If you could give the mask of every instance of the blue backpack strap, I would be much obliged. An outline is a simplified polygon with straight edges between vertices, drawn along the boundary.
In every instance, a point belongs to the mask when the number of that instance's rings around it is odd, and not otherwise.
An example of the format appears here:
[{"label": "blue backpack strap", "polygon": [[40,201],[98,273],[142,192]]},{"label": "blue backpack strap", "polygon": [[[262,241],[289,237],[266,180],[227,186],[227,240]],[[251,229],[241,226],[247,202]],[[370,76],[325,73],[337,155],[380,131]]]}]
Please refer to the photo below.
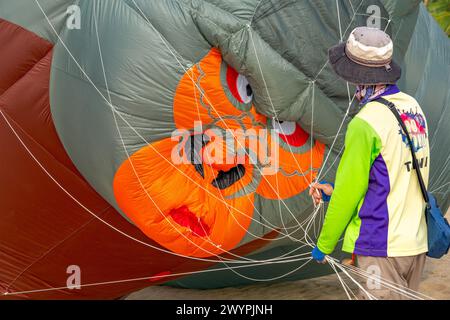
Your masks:
[{"label": "blue backpack strap", "polygon": [[428,207],[430,206],[429,201],[428,193],[421,173],[419,164],[415,154],[414,147],[412,140],[403,121],[394,104],[391,102],[381,97],[375,100],[375,101],[379,102],[387,106],[394,115],[405,134],[409,145],[412,157],[413,164],[413,168],[415,169],[422,194],[423,197]]}]

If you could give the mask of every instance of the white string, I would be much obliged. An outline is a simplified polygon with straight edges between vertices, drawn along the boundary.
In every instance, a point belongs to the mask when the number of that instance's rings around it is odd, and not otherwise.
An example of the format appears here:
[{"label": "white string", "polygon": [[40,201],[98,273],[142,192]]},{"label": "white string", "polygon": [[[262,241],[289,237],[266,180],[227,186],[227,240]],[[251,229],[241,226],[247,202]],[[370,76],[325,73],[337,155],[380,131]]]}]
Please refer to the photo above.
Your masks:
[{"label": "white string", "polygon": [[[402,294],[410,298],[419,299],[432,299],[432,298],[424,294],[409,288],[397,283],[384,279],[380,276],[377,276],[377,281],[382,285],[400,294]],[[329,256],[327,256],[328,261],[333,261],[332,263],[336,264],[336,265],[345,269],[357,275],[366,279],[373,279],[374,275],[360,268],[343,264],[336,259]]]},{"label": "white string", "polygon": [[[269,91],[262,67],[256,47],[253,36],[253,34],[251,31],[250,26],[248,26],[249,37],[252,43],[253,48],[256,60],[263,84],[264,84],[265,90],[271,106],[274,117],[277,122],[279,122],[278,114],[277,113],[272,99]],[[295,157],[292,149],[290,145],[291,144],[287,144],[288,147],[291,155],[300,171],[308,185],[311,183],[306,178],[306,176],[303,172],[300,165]],[[280,126],[281,132],[285,136],[285,132],[282,126]],[[313,150],[313,145],[311,145],[311,153]]]},{"label": "white string", "polygon": [[[109,102],[93,82],[89,76],[84,70],[73,55],[64,42],[45,13],[37,0],[35,1],[39,7],[61,43],[77,66],[89,82],[96,90],[106,103],[117,112],[119,116],[127,125],[161,157],[182,174],[194,183],[207,192],[212,196],[218,200],[221,201],[217,196],[213,194],[195,181],[174,165],[163,156],[152,145],[148,143],[144,137],[137,132],[121,114],[116,110],[114,106],[109,104]],[[247,214],[237,209],[235,210],[240,213],[249,217]],[[270,230],[273,229],[263,224],[262,225]],[[258,220],[253,220],[257,222],[261,224]],[[143,241],[138,240],[139,244]],[[133,240],[133,237],[128,237]],[[247,260],[252,261],[251,258]],[[183,65],[178,61],[181,66]],[[146,244],[149,246],[153,247],[153,246]],[[168,47],[169,51],[171,49]],[[184,255],[179,255],[184,257]],[[176,55],[173,56],[176,58]],[[205,260],[199,259],[203,261]],[[253,219],[252,217],[249,218]]]},{"label": "white string", "polygon": [[[111,109],[116,128],[120,138],[122,146],[130,162],[133,171],[142,189],[150,200],[160,213],[178,233],[190,243],[199,249],[206,253],[210,255],[216,255],[211,252],[198,245],[190,239],[183,233],[172,223],[171,219],[167,219],[166,215],[162,211],[160,208],[148,192],[140,178],[136,170],[133,162],[127,149],[123,139],[122,134],[119,128],[117,120],[116,115],[113,108],[111,106]],[[98,47],[102,70],[107,91],[109,105],[112,106],[112,101],[110,93],[103,61],[103,57],[99,39],[96,14],[95,7],[95,2],[93,6],[94,16],[94,24],[95,28]],[[212,245],[220,249],[221,248],[208,237],[207,241]],[[238,258],[241,257],[230,252],[227,252]]]},{"label": "white string", "polygon": [[[79,285],[80,288],[113,284],[117,284],[121,283],[141,281],[155,280],[163,278],[167,278],[178,277],[197,274],[201,273],[218,272],[227,270],[231,268],[233,269],[248,268],[264,265],[273,264],[289,263],[298,261],[307,260],[311,260],[311,258],[300,258],[296,259],[286,260],[280,261],[266,262],[256,263],[245,265],[240,265],[231,267],[208,269],[195,271],[175,273],[166,275],[155,275],[150,276],[128,279],[117,280],[100,282],[84,284]],[[70,289],[74,286],[62,286],[60,287],[56,287],[24,291],[11,292],[7,292],[3,293],[4,296],[9,295],[7,296],[29,294],[41,292],[46,292],[59,290]]]},{"label": "white string", "polygon": [[331,164],[328,168],[323,174],[324,177],[327,176],[328,172],[334,167],[334,165],[340,157],[344,149],[345,145],[344,144],[342,145],[340,150]]},{"label": "white string", "polygon": [[[355,97],[356,97],[356,93],[351,100],[349,99],[348,107],[347,108],[343,118],[341,122],[337,132],[330,147],[326,157],[318,174],[317,173],[316,181],[320,181],[320,179],[321,173],[328,159],[341,130],[346,119],[349,113],[350,109]],[[345,34],[352,23],[359,9],[364,1],[365,0],[361,0],[349,23],[349,24],[345,30],[344,33]],[[338,16],[338,20],[341,40],[342,42],[341,23],[340,16]],[[328,60],[322,67],[319,71],[315,78],[315,80],[324,69],[328,62]],[[348,96],[350,97],[349,83],[347,81],[346,83]],[[336,4],[338,13],[339,15],[339,9],[338,0],[336,0]],[[336,161],[337,157],[335,160]]]},{"label": "white string", "polygon": [[349,3],[351,7],[353,13],[355,13],[355,11],[352,3],[351,0],[349,0]]},{"label": "white string", "polygon": [[[441,189],[448,186],[450,183],[450,182],[448,182],[443,185],[429,192],[433,193],[436,192]],[[448,192],[450,191],[450,190],[445,191]]]},{"label": "white string", "polygon": [[[94,15],[94,21],[96,29],[97,39],[102,67],[105,82],[108,93],[109,102],[112,107],[112,103],[107,81],[102,55],[99,39],[97,27],[97,21]],[[139,180],[141,184],[142,189],[146,192],[148,196],[155,206],[158,207],[156,203],[147,192],[144,187],[137,173],[134,168],[133,163],[132,165],[133,169],[136,176]],[[129,155],[127,151],[121,134],[114,114],[113,112],[117,130],[119,132],[120,138],[122,142],[123,147],[129,158]],[[230,212],[233,218],[237,221],[239,226],[248,232],[248,230],[243,227],[236,219],[231,211]],[[203,249],[189,239],[185,237],[186,239],[199,248],[203,250]],[[229,253],[238,258],[242,258],[247,259],[245,258],[234,254],[228,251],[225,252]],[[265,240],[265,239],[261,237],[255,236],[257,238]],[[213,244],[212,240],[208,237],[209,241]],[[223,260],[219,255],[218,257],[222,262]],[[219,194],[222,196],[224,203],[225,201],[222,194]],[[194,85],[195,84],[192,77],[191,79]],[[157,209],[163,214],[159,208]],[[200,116],[199,111],[197,116]],[[181,232],[180,235],[184,236]],[[296,252],[296,249],[292,250]],[[212,253],[209,250],[208,253]],[[298,230],[297,228],[294,232]],[[248,259],[250,261],[254,261],[249,259]],[[197,108],[198,110],[198,103]],[[195,95],[195,89],[194,92]],[[95,15],[95,10],[94,14]],[[225,259],[228,260],[230,259]]]},{"label": "white string", "polygon": [[[129,235],[125,234],[105,221],[101,219],[92,212],[87,208],[85,207],[57,182],[54,178],[43,166],[35,156],[31,152],[11,125],[2,111],[1,113],[3,117],[11,129],[23,146],[34,160],[59,187],[66,193],[76,202],[93,215],[98,219],[112,228],[122,234],[132,239]],[[56,31],[51,24],[48,18],[37,0],[36,2],[57,35],[59,36]],[[137,241],[141,243],[152,247],[154,247],[139,240]],[[89,78],[82,68],[81,69],[83,73]],[[206,259],[196,259],[205,261]],[[92,85],[98,90],[94,84]],[[69,51],[69,54],[73,57]],[[167,253],[175,254],[171,252]],[[64,43],[63,44],[68,50]],[[74,59],[76,63],[78,62]],[[114,106],[110,105],[112,108]],[[155,248],[164,251],[158,248]],[[188,257],[191,258],[193,257]]]},{"label": "white string", "polygon": [[385,29],[384,30],[385,33],[386,31],[389,26],[391,22],[391,19],[389,19],[387,24],[386,25]]},{"label": "white string", "polygon": [[339,0],[336,0],[335,3],[336,3],[337,15],[339,27],[340,38],[340,42],[344,41],[343,40],[343,36],[341,24],[340,13],[339,4]]},{"label": "white string", "polygon": [[[371,300],[373,300],[375,297],[372,295],[364,288],[352,277],[348,274],[348,272],[341,267],[340,264],[337,263],[333,260],[329,258],[327,258],[327,262],[328,261],[330,265],[336,266],[349,277],[351,281],[355,283],[364,294]],[[334,269],[336,270],[335,267]]]},{"label": "white string", "polygon": [[[167,43],[167,42],[161,34],[151,23],[146,15],[142,10],[136,3],[134,0],[132,0],[137,9],[148,23],[159,36],[167,48],[172,54],[182,68],[185,69],[181,62],[178,59],[175,54],[173,54],[172,50]],[[264,77],[259,59],[251,32],[249,32],[250,36],[252,40],[253,46],[258,64],[259,69],[261,73],[262,79],[265,85],[265,87],[275,115],[275,119],[277,117],[273,103],[268,90],[267,84]],[[301,225],[291,210],[276,190],[272,186],[268,181],[268,184],[271,188],[277,195],[279,199],[283,204],[286,208],[290,214],[298,224],[301,228]],[[205,98],[206,98],[209,105],[213,108],[215,108],[211,102],[205,94]],[[300,171],[303,172],[295,157],[293,156],[294,160],[295,160]],[[261,170],[257,168],[261,173],[263,178],[266,179]],[[216,112],[221,119],[221,115]],[[282,220],[283,226],[285,221]],[[292,155],[292,150],[289,145],[291,152]],[[305,180],[306,179],[304,174],[303,176]],[[276,175],[276,181],[278,178]],[[280,210],[280,216],[281,214],[281,208]],[[189,73],[185,72],[190,76]],[[191,76],[191,80],[194,81],[192,78]],[[297,239],[292,239],[297,241]],[[250,26],[247,27],[250,28]]]},{"label": "white string", "polygon": [[[350,100],[350,93],[349,86],[348,82],[346,82],[348,97],[349,95],[349,104],[345,114],[343,120],[340,125],[337,133],[330,148],[329,152],[325,160],[322,165],[322,167],[317,176],[316,181],[319,181],[322,169],[324,168],[329,156],[332,149],[342,128],[343,124],[345,120],[348,115],[350,108],[355,96]],[[335,264],[356,284],[357,284],[361,291],[365,293],[370,299],[376,298],[368,292],[347,273],[340,265],[336,263],[327,256],[327,260],[334,270],[338,276],[339,280],[341,283],[349,299],[351,299],[346,287],[333,265]],[[336,0],[336,5],[337,9],[339,26],[340,37],[342,43],[343,36],[342,32],[340,16],[338,0]],[[410,294],[404,290],[399,292],[405,294]],[[386,30],[388,26],[391,20],[389,20],[386,28]],[[324,67],[320,70],[322,71]],[[353,18],[350,20],[353,21]],[[362,4],[362,0],[360,4]],[[398,287],[394,289],[398,289]],[[412,291],[414,290],[408,289]],[[416,297],[418,296],[413,296]]]},{"label": "white string", "polygon": [[349,300],[353,300],[352,299],[350,295],[346,284],[342,279],[335,267],[333,263],[329,263],[330,267],[332,268],[336,275],[339,281],[347,296]]},{"label": "white string", "polygon": [[[308,260],[307,261],[294,269],[279,276],[273,277],[272,278],[260,279],[247,276],[244,275],[232,269],[230,270],[234,273],[243,278],[247,280],[258,282],[266,282],[275,281],[281,279],[290,275],[298,271],[307,265],[312,259],[313,258],[309,257],[304,259]],[[309,255],[309,251],[307,254]]]},{"label": "white string", "polygon": [[[201,259],[198,259],[198,260],[202,260]],[[83,70],[82,70],[83,72],[85,71]],[[206,259],[202,259],[203,260],[204,260]],[[112,105],[111,107],[113,107]],[[47,17],[47,19],[48,19],[48,18]],[[87,74],[86,75],[87,77]],[[88,76],[88,78],[89,78],[89,77]],[[95,85],[94,86],[95,88]],[[101,94],[101,93],[100,92],[100,94]]]},{"label": "white string", "polygon": [[325,165],[329,158],[331,152],[336,142],[340,132],[342,129],[346,119],[349,113],[351,106],[356,95],[355,94],[349,103],[343,118],[338,129],[338,131],[334,138],[332,143],[328,151],[328,153],[325,159],[322,164],[322,166],[316,178],[316,181],[320,181],[321,172],[325,166]]},{"label": "white string", "polygon": [[[349,23],[343,33],[343,36],[345,36],[348,30],[352,24],[356,16],[356,15],[355,11],[351,18]],[[361,7],[365,0],[361,0],[356,10],[356,12],[358,12],[360,8]]]},{"label": "white string", "polygon": [[[299,230],[300,228],[296,226],[289,227],[289,229],[296,229],[290,233],[286,230],[288,229],[284,224],[284,222],[281,213],[281,205],[282,204],[278,203],[279,207],[280,218],[281,218],[283,225],[283,230],[286,231],[286,234],[282,232],[283,236],[277,238],[271,241],[278,241],[283,239],[287,237],[288,238],[298,240],[290,236]],[[192,76],[191,79],[193,86],[195,103],[196,103],[197,113],[200,122],[200,108],[198,104],[197,97],[197,92],[196,94],[197,89]],[[254,209],[258,214],[261,218],[274,228],[280,228],[274,225],[267,220],[258,209],[253,201],[251,201],[252,205]],[[239,221],[235,219],[233,214],[233,218],[241,228],[246,230],[246,232],[255,238],[262,238],[256,235],[251,232],[242,226]],[[242,180],[238,180],[238,183],[243,186]],[[245,195],[250,199],[251,199],[250,193]],[[226,201],[221,193],[220,193],[224,202]],[[279,193],[278,184],[277,189]],[[193,70],[191,70],[191,71],[193,75]],[[212,171],[212,168],[209,169]]]},{"label": "white string", "polygon": [[[253,37],[252,33],[249,25],[249,35],[254,51],[255,56],[263,83],[266,90],[266,93],[270,103],[275,120],[279,122],[278,116],[269,91],[261,65],[255,43]],[[291,147],[289,144],[287,144],[288,148],[300,171],[309,186],[311,182],[307,180],[305,175],[304,175],[300,165],[295,157]],[[290,210],[291,215],[298,224],[301,224]],[[314,150],[314,147],[311,143],[311,154]],[[282,134],[284,134],[284,129],[280,126]],[[276,182],[278,187],[278,176],[276,176]],[[305,232],[305,240],[308,236],[306,230]],[[284,226],[283,218],[281,220]],[[280,209],[280,216],[281,214],[281,207]],[[312,169],[312,163],[311,165],[311,171]],[[278,205],[281,206],[281,204]]]},{"label": "white string", "polygon": [[[434,180],[438,185],[440,180],[443,175],[448,173],[447,168],[449,166],[450,162],[450,158],[447,158],[447,159],[444,164],[440,171],[440,172],[439,176],[435,179]],[[437,171],[436,173],[438,173]],[[433,177],[434,179],[434,176]]]},{"label": "white string", "polygon": [[[23,142],[17,134],[7,119],[1,110],[0,111],[3,117],[10,127],[15,135],[16,135],[21,142]],[[307,226],[307,231],[308,229],[308,225],[309,227],[310,223],[313,219],[310,219]],[[342,30],[340,25],[339,28],[340,26],[341,40],[342,38]],[[317,211],[316,210],[313,214],[313,218],[314,217],[316,213],[317,215]],[[39,4],[37,0],[35,0],[38,4],[41,9],[41,11],[43,11]],[[348,84],[347,82],[347,89],[349,92]],[[35,159],[33,160],[37,160],[33,155],[31,156]],[[25,149],[29,149],[25,146],[27,145],[24,145]],[[111,103],[110,102],[110,107],[113,107]],[[48,17],[46,15],[47,20],[49,21]],[[320,70],[322,71],[324,68],[324,67]],[[266,85],[266,91],[267,89],[267,83]],[[347,111],[346,116],[348,113],[348,108]],[[342,127],[342,123],[341,122],[341,126],[340,129]],[[338,10],[338,15],[339,13],[339,8]],[[333,145],[334,143],[336,141],[333,141]],[[45,168],[41,168],[45,170],[46,172]],[[320,175],[320,171],[319,173],[318,177]],[[360,6],[362,2],[363,1],[361,1]],[[108,93],[109,95],[109,91],[108,89]],[[144,279],[148,279],[148,276],[147,278]],[[327,64],[323,65],[326,66],[326,65]],[[353,5],[352,8],[353,10]],[[340,16],[339,19],[340,21]],[[336,137],[338,136],[337,134]],[[324,165],[322,168],[323,169]],[[54,31],[56,31],[55,29]],[[170,253],[172,253],[171,251]],[[266,259],[265,261],[267,261]],[[338,4],[337,5],[338,7]],[[270,100],[270,97],[269,98]],[[272,105],[273,107],[273,104]],[[345,118],[344,119],[345,121]],[[328,160],[328,157],[327,158]],[[301,171],[301,168],[300,169]],[[48,172],[47,173],[48,175]],[[300,223],[299,224],[300,226]]]},{"label": "white string", "polygon": [[[101,218],[84,205],[79,201],[58,182],[46,169],[30,150],[18,134],[9,121],[6,116],[0,108],[0,113],[7,124],[20,143],[25,149],[30,156],[35,162],[47,175],[60,189],[76,203],[82,208],[89,213],[98,220],[117,232],[126,237],[141,244],[163,252],[175,255],[181,257],[196,260],[207,262],[221,262],[220,260],[206,259],[187,256],[182,255],[157,247],[133,237],[122,231]],[[237,263],[244,263],[242,262],[236,262]]]},{"label": "white string", "polygon": [[[190,76],[186,69],[173,52],[173,51],[170,47],[167,42],[162,35],[151,23],[146,15],[136,3],[134,0],[132,0],[133,3],[144,18],[147,22],[158,35],[166,47],[171,53],[177,61],[180,66],[185,72],[189,76]],[[282,198],[269,182],[257,165],[256,168],[261,174],[263,179],[266,179],[267,183],[271,189],[275,192],[279,199],[283,204],[294,219],[299,223],[295,216],[291,210]],[[219,118],[223,121],[223,120],[219,113],[215,109],[213,105],[206,95],[205,96],[208,103],[216,112]],[[263,79],[267,91],[267,85],[264,78]],[[223,123],[228,127],[226,122]],[[299,165],[298,166],[301,172],[301,169]],[[238,138],[238,143],[240,143]],[[294,156],[294,160],[296,160],[295,158]],[[250,34],[251,37],[251,31]],[[273,108],[273,102],[272,106]]]},{"label": "white string", "polygon": [[363,16],[370,17],[378,19],[382,19],[388,21],[389,21],[389,19],[385,17],[381,16],[374,15],[362,13],[358,13],[355,15],[359,16]]}]

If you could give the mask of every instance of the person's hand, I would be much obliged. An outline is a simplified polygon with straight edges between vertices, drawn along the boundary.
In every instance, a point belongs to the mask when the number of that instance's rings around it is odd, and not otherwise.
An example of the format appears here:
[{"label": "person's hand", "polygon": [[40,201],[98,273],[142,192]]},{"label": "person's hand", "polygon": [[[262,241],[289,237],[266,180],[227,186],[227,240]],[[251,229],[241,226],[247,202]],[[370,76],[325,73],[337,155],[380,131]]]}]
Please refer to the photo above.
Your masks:
[{"label": "person's hand", "polygon": [[313,258],[317,262],[321,264],[325,264],[326,262],[326,258],[325,260],[326,255],[318,249],[317,245],[312,251],[311,254]]},{"label": "person's hand", "polygon": [[[329,201],[329,198],[333,192],[333,187],[331,184],[327,183],[316,183],[312,184],[309,191],[309,195],[312,196],[314,201],[315,205],[318,205],[322,199],[325,201]],[[327,196],[327,199],[323,199],[323,195]]]},{"label": "person's hand", "polygon": [[345,258],[347,259],[343,259],[341,263],[346,266],[355,266],[355,263],[353,259]]}]

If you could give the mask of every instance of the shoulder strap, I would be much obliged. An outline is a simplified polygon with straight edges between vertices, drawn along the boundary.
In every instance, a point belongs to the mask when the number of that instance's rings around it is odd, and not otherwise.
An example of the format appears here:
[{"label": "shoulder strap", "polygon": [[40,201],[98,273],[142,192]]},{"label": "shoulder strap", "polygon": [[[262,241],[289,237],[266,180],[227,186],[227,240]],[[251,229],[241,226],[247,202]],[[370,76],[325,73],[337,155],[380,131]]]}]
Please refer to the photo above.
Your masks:
[{"label": "shoulder strap", "polygon": [[416,171],[421,191],[424,199],[427,204],[429,203],[429,199],[427,191],[421,173],[419,164],[415,154],[413,144],[409,134],[406,127],[397,110],[393,103],[381,97],[375,100],[385,105],[389,108],[396,118],[405,134],[411,151],[412,157],[413,167]]}]

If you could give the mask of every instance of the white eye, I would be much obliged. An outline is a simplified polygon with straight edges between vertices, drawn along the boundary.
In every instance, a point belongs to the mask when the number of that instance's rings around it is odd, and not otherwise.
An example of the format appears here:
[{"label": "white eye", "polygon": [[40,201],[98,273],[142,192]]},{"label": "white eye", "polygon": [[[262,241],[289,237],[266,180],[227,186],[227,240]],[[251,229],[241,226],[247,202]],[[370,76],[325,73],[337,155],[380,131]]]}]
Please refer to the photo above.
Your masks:
[{"label": "white eye", "polygon": [[274,120],[273,125],[275,131],[279,134],[286,135],[286,136],[294,134],[296,130],[296,122],[292,121],[279,121]]},{"label": "white eye", "polygon": [[234,69],[230,66],[227,66],[226,79],[229,91],[233,96],[239,103],[248,105],[252,102],[253,96],[253,91],[246,77],[240,74]]},{"label": "white eye", "polygon": [[240,74],[239,74],[236,80],[236,85],[238,93],[243,103],[247,103],[246,104],[251,102],[253,97],[253,91],[246,77]]}]

